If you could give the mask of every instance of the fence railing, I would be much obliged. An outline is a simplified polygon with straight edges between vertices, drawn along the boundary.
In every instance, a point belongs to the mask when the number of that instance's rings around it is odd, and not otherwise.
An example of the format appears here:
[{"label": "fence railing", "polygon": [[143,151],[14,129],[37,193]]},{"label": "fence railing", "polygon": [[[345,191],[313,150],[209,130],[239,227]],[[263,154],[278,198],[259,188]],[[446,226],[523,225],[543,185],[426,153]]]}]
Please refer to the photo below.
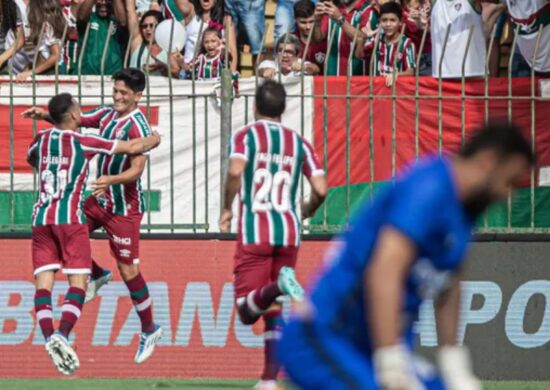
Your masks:
[{"label": "fence railing", "polygon": [[[297,80],[282,79],[294,86],[289,94],[290,126],[295,128],[304,136],[313,139],[329,178],[336,174],[330,163],[334,152],[330,145],[333,132],[342,129],[331,126],[331,110],[342,101],[345,135],[344,156],[336,156],[344,161],[344,179],[312,220],[306,223],[306,232],[337,231],[348,221],[354,207],[361,198],[372,195],[379,184],[393,181],[401,167],[398,140],[403,131],[398,124],[401,104],[413,102],[415,110],[408,120],[414,161],[422,155],[422,106],[435,102],[437,106],[436,140],[438,153],[445,151],[446,106],[460,102],[460,116],[453,119],[460,122],[460,143],[466,138],[469,124],[467,106],[471,103],[483,111],[483,121],[488,122],[492,115],[492,104],[507,104],[507,119],[513,121],[515,104],[530,104],[529,130],[534,151],[540,130],[537,126],[537,106],[550,103],[550,98],[542,96],[534,68],[530,78],[530,94],[513,95],[512,59],[517,49],[518,26],[511,49],[507,81],[507,94],[490,95],[489,57],[495,48],[495,28],[490,37],[484,77],[476,85],[484,90],[472,92],[465,74],[467,57],[473,31],[471,27],[465,53],[450,52],[448,46],[450,24],[447,29],[440,59],[437,64],[440,76],[431,93],[422,94],[424,79],[419,73],[420,55],[417,60],[412,92],[400,88],[403,79],[397,79],[397,68],[393,69],[394,82],[390,90],[380,92],[374,72],[374,55],[370,60],[368,78],[356,78],[351,76],[351,62],[358,40],[359,29],[352,40],[347,72],[343,89],[333,88],[341,78],[331,78],[327,73],[336,30],[329,35],[323,75],[314,81],[304,74],[305,54],[313,39],[313,29],[309,34],[302,59],[302,76]],[[143,178],[148,208],[143,221],[143,230],[147,232],[160,231],[176,232],[180,231],[201,232],[217,231],[216,221],[219,210],[224,173],[227,165],[227,146],[233,129],[251,121],[254,89],[260,81],[257,70],[253,80],[240,79],[239,94],[235,93],[226,50],[225,67],[216,86],[196,80],[193,63],[190,82],[152,76],[146,66],[147,87],[142,100],[146,117],[150,120],[156,115],[164,137],[159,174],[155,154],[148,163]],[[53,87],[44,87],[36,75],[38,52],[34,56],[31,85],[16,83],[10,61],[7,78],[1,86],[0,108],[8,106],[9,161],[8,172],[0,172],[0,231],[30,231],[30,205],[36,193],[37,185],[36,175],[28,171],[20,173],[16,165],[19,133],[16,127],[18,107],[45,103],[50,97],[71,85],[80,103],[85,106],[109,103],[109,79],[105,73],[105,64],[112,33],[107,36],[100,66],[99,89],[89,90],[88,84],[92,78],[81,73],[91,26],[87,25],[81,44],[76,77],[60,76],[59,64],[54,67]],[[527,189],[528,205],[515,203],[511,193],[501,213],[506,220],[497,224],[491,223],[491,213],[485,215],[479,226],[480,232],[546,232],[550,227],[550,218],[541,220],[537,217],[545,211],[536,205],[550,197],[536,182],[536,170],[532,169]],[[390,175],[384,178],[377,177],[378,156],[376,118],[388,114],[376,110],[380,102],[391,102],[390,138],[391,148]],[[352,123],[357,121],[357,107],[366,108],[369,116],[360,123],[368,139],[365,151],[368,156],[367,172],[359,182],[352,173],[354,146]],[[459,86],[460,93],[444,94],[445,81],[441,78],[444,55],[450,55],[461,61],[462,77],[452,83]],[[515,224],[514,217],[520,207],[524,213],[528,206],[528,221]],[[538,32],[533,65],[541,46],[542,26]],[[424,30],[419,53],[423,50],[428,33]],[[36,135],[39,125],[32,121],[32,136]],[[368,86],[362,93],[354,93],[359,85]],[[67,35],[66,27],[60,44],[63,48]],[[130,53],[128,48],[124,60],[127,65]],[[307,194],[307,186],[302,184],[302,195]],[[262,54],[266,39],[262,38]],[[183,128],[190,133],[181,134]],[[201,24],[198,42],[203,29]],[[357,185],[364,189],[357,192]],[[168,60],[168,75],[171,66]]]}]

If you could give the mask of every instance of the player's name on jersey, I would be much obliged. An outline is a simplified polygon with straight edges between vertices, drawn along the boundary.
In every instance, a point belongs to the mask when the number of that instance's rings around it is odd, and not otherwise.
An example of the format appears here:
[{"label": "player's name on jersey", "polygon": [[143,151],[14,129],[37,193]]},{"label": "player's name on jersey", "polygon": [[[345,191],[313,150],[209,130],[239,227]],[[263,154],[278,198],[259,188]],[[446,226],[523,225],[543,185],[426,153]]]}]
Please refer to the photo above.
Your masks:
[{"label": "player's name on jersey", "polygon": [[42,163],[45,164],[69,164],[69,157],[63,156],[43,156],[42,159]]},{"label": "player's name on jersey", "polygon": [[274,154],[262,152],[258,154],[258,160],[264,162],[269,162],[286,165],[294,165],[295,159],[293,156],[283,156],[279,154]]}]

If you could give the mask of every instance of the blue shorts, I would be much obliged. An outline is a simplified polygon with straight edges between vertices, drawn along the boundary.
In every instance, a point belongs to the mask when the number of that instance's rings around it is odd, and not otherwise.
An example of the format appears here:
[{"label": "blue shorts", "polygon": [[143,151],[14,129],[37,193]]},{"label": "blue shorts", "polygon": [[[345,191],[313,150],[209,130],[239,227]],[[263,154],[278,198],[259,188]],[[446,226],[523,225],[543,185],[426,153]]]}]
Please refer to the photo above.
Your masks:
[{"label": "blue shorts", "polygon": [[[348,389],[375,390],[379,389],[372,364],[371,357],[358,349],[349,341],[335,334],[317,329],[313,324],[298,320],[293,318],[285,328],[278,348],[279,358],[291,380],[301,389],[314,389],[341,390]],[[419,381],[424,385],[426,390],[446,390],[443,382],[434,368],[426,362],[419,363],[415,361],[414,365]]]}]

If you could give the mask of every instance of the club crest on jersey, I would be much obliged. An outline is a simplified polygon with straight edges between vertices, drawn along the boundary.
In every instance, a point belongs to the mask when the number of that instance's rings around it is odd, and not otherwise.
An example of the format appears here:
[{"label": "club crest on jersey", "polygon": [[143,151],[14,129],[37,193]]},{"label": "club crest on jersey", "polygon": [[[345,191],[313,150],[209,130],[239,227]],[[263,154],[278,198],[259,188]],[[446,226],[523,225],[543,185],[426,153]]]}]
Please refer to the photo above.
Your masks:
[{"label": "club crest on jersey", "polygon": [[121,128],[117,130],[115,134],[115,138],[118,140],[122,139],[124,137],[124,133],[125,133],[123,128]]},{"label": "club crest on jersey", "polygon": [[314,57],[316,62],[320,64],[323,64],[325,60],[326,54],[322,52],[317,52]]},{"label": "club crest on jersey", "polygon": [[454,6],[454,7],[457,12],[461,10],[462,6],[462,3],[456,3]]}]

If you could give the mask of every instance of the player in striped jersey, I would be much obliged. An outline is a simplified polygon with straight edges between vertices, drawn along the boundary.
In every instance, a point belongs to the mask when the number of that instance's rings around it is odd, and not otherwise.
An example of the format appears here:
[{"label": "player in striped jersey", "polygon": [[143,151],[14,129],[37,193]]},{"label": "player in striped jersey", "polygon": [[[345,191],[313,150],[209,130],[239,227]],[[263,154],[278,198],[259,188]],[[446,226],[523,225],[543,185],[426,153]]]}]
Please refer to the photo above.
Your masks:
[{"label": "player in striped jersey", "polygon": [[[242,322],[250,326],[263,316],[265,323],[265,366],[257,388],[274,390],[279,367],[274,354],[274,345],[280,333],[281,307],[275,300],[283,294],[299,301],[303,295],[303,290],[295,279],[294,268],[300,243],[301,219],[310,217],[323,201],[327,190],[325,175],[309,142],[293,131],[281,125],[281,116],[285,108],[286,93],[282,84],[267,79],[256,91],[254,108],[256,121],[234,133],[230,147],[230,158],[225,187],[224,207],[220,217],[220,231],[225,232],[230,230],[233,200],[240,189],[240,211],[234,271],[234,283],[237,312]],[[296,204],[300,175],[305,174],[312,187],[310,199],[302,205],[302,216],[298,215]]]},{"label": "player in striped jersey", "polygon": [[[135,359],[136,364],[145,361],[152,353],[163,332],[161,328],[153,322],[152,304],[147,285],[139,269],[139,240],[141,220],[145,209],[144,198],[140,180],[147,160],[147,155],[129,156],[99,156],[98,165],[98,177],[92,186],[94,194],[86,200],[84,209],[90,232],[102,226],[107,232],[112,255],[116,258],[120,274],[128,288],[134,305],[141,322],[141,335]],[[101,106],[94,110],[81,114],[81,126],[91,128],[99,128],[101,137],[111,140],[125,140],[138,139],[150,135],[151,130],[147,120],[138,107],[146,81],[142,71],[134,68],[126,68],[114,74],[113,106]],[[94,298],[98,289],[112,279],[112,273],[92,261],[92,272],[86,293],[86,303]]]},{"label": "player in striped jersey", "polygon": [[[39,195],[33,211],[32,256],[36,284],[35,303],[36,316],[46,341],[46,348],[58,370],[63,374],[70,375],[79,367],[78,357],[68,342],[68,336],[80,315],[84,301],[87,279],[91,266],[91,252],[86,219],[82,211],[83,192],[88,174],[89,160],[96,154],[110,155],[123,153],[140,154],[158,145],[160,138],[156,135],[147,138],[135,139],[129,142],[105,139],[94,135],[83,135],[76,132],[80,121],[80,109],[78,103],[66,92],[51,99],[48,106],[50,118],[56,127],[40,132],[35,138],[28,151],[28,162],[38,169]],[[58,332],[54,333],[51,296],[56,271],[61,269],[68,277],[70,287],[66,293]],[[33,108],[22,114],[26,117],[37,119],[41,113],[41,109]]]},{"label": "player in striped jersey", "polygon": [[401,33],[402,20],[403,16],[401,7],[398,3],[390,2],[381,6],[380,11],[380,25],[383,30],[378,39],[371,37],[364,46],[360,37],[355,55],[359,58],[369,59],[371,55],[375,55],[374,62],[374,69],[373,73],[376,77],[381,75],[386,77],[386,86],[391,87],[397,75],[413,75],[415,66],[415,50],[414,45],[411,39]]}]

